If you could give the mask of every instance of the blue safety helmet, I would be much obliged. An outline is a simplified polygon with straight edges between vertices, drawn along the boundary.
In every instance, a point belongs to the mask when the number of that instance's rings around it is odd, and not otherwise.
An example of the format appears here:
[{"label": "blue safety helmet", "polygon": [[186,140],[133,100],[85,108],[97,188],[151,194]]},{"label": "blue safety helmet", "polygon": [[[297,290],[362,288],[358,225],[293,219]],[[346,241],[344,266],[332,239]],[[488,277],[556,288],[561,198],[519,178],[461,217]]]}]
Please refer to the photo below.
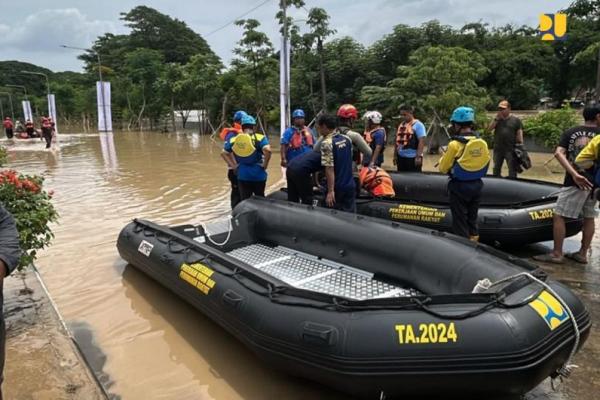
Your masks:
[{"label": "blue safety helmet", "polygon": [[233,120],[236,121],[241,121],[243,117],[247,115],[247,114],[245,111],[241,110],[234,112]]},{"label": "blue safety helmet", "polygon": [[472,107],[461,106],[454,110],[450,119],[451,122],[459,123],[463,123],[474,122],[475,118],[475,113]]},{"label": "blue safety helmet", "polygon": [[293,120],[295,118],[305,118],[305,112],[301,109],[297,109],[293,111],[292,116]]},{"label": "blue safety helmet", "polygon": [[256,121],[255,118],[249,115],[245,114],[241,119],[241,125],[256,125]]}]

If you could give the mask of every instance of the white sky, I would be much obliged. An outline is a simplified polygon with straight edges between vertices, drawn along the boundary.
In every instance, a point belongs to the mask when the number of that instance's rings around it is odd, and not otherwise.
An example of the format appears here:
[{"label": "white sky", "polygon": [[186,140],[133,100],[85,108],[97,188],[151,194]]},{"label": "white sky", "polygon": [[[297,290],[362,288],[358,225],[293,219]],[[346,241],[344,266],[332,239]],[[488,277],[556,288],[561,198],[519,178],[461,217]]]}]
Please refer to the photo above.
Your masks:
[{"label": "white sky", "polygon": [[[67,70],[82,71],[82,63],[76,57],[79,51],[62,49],[59,44],[88,48],[96,37],[106,32],[123,33],[127,31],[119,19],[119,13],[128,11],[137,5],[146,5],[185,22],[195,31],[203,35],[215,52],[227,63],[232,59],[232,50],[241,36],[241,28],[232,25],[210,36],[205,35],[261,3],[261,0],[227,0],[218,2],[203,0],[149,0],[144,2],[127,0],[0,0],[0,60],[17,60],[29,62],[57,71]],[[325,8],[331,17],[331,26],[337,30],[336,36],[351,36],[367,46],[392,30],[393,26],[402,23],[415,26],[432,19],[437,19],[443,23],[459,27],[468,22],[483,21],[495,26],[508,24],[537,26],[540,13],[553,13],[570,5],[570,0],[478,0],[305,0],[307,9],[316,6]],[[278,0],[272,0],[244,18],[258,19],[276,47],[279,43],[277,22],[274,17],[278,6]],[[293,10],[292,15],[298,19],[306,19],[306,10]]]}]

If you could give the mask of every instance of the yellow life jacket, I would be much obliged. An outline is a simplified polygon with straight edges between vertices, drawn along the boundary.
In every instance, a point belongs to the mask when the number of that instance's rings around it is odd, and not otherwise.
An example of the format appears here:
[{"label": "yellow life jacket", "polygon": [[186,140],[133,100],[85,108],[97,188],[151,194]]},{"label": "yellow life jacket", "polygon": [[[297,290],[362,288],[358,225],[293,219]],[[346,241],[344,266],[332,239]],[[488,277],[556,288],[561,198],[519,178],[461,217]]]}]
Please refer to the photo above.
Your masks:
[{"label": "yellow life jacket", "polygon": [[241,132],[236,135],[230,139],[232,146],[232,152],[237,156],[246,161],[249,158],[258,154],[257,149],[259,150],[259,143],[263,140],[265,136],[259,133],[253,133]]},{"label": "yellow life jacket", "polygon": [[460,136],[452,138],[464,144],[463,151],[456,159],[451,171],[452,177],[457,180],[466,181],[479,179],[486,175],[489,165],[491,159],[489,149],[487,144],[484,140],[477,136],[473,136],[467,137]]}]

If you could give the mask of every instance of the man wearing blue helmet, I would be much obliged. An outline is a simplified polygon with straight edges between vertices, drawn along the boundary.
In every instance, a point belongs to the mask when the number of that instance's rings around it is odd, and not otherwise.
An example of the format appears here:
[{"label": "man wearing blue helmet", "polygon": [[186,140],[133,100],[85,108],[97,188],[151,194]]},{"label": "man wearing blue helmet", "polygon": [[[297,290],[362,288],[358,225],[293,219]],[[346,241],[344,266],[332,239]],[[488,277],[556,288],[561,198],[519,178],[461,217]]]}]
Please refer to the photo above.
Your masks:
[{"label": "man wearing blue helmet", "polygon": [[[242,118],[248,114],[244,110],[239,110],[234,113],[233,118],[233,126],[223,128],[219,135],[222,140],[227,143],[229,139],[242,131],[241,122]],[[240,194],[238,186],[238,180],[234,170],[232,170],[228,165],[228,180],[230,181],[231,189],[230,200],[232,210],[240,201]]]},{"label": "man wearing blue helmet", "polygon": [[252,116],[244,115],[241,120],[242,132],[230,137],[230,139],[225,143],[222,157],[237,176],[240,197],[242,201],[254,195],[264,197],[267,177],[267,169],[271,154],[269,143],[265,134],[255,132],[256,121]]},{"label": "man wearing blue helmet", "polygon": [[439,165],[440,172],[449,174],[448,192],[452,217],[453,233],[468,238],[474,241],[478,241],[479,237],[477,219],[483,184],[482,177],[486,175],[490,161],[490,156],[487,144],[474,129],[475,114],[472,108],[463,106],[455,109],[450,120],[456,134],[449,143],[447,151],[440,160]]},{"label": "man wearing blue helmet", "polygon": [[281,138],[281,167],[287,167],[287,163],[297,156],[311,150],[314,143],[314,139],[312,133],[305,125],[305,112],[301,109],[295,109],[292,114],[292,126],[285,130]]}]

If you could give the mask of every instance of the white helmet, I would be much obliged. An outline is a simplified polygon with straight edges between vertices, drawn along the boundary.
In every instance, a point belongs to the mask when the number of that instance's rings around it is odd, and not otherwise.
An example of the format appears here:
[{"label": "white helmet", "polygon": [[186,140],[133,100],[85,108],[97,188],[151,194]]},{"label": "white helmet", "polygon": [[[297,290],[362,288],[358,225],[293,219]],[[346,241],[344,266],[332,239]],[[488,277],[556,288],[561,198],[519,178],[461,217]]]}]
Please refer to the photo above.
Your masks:
[{"label": "white helmet", "polygon": [[370,121],[375,124],[380,124],[383,118],[381,113],[377,111],[368,111],[364,114],[363,119]]}]

